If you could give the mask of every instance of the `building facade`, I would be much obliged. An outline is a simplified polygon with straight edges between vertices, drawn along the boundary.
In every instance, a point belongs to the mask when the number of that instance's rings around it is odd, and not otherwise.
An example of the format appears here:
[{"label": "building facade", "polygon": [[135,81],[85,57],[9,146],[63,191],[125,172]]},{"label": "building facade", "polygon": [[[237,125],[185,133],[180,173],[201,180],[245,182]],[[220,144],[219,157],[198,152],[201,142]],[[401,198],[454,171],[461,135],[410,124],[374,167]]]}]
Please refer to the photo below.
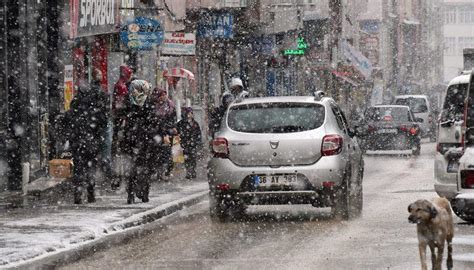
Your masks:
[{"label": "building facade", "polygon": [[463,69],[463,48],[474,48],[474,1],[470,0],[444,0],[442,8],[444,15],[444,25],[443,29],[444,39],[444,82],[448,82],[456,76],[460,74]]}]

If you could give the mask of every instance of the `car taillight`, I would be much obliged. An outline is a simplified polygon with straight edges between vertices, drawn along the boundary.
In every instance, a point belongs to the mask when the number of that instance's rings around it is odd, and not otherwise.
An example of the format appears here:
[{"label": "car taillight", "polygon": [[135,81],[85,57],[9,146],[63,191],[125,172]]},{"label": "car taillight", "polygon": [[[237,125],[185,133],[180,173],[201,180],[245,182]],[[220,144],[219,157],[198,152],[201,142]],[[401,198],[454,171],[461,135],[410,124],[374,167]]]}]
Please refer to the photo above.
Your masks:
[{"label": "car taillight", "polygon": [[343,139],[341,136],[337,135],[326,135],[323,139],[321,150],[321,151],[322,156],[327,156],[336,155],[340,153],[342,151]]},{"label": "car taillight", "polygon": [[399,127],[400,131],[407,132],[408,130],[409,129],[405,126],[403,125]]},{"label": "car taillight", "polygon": [[228,158],[229,152],[228,143],[227,139],[217,137],[219,138],[215,138],[212,142],[212,149],[214,156],[215,157],[224,158]]},{"label": "car taillight", "polygon": [[463,170],[465,171],[461,171],[461,184],[462,188],[465,188],[470,189],[474,188],[474,171],[472,170]]}]

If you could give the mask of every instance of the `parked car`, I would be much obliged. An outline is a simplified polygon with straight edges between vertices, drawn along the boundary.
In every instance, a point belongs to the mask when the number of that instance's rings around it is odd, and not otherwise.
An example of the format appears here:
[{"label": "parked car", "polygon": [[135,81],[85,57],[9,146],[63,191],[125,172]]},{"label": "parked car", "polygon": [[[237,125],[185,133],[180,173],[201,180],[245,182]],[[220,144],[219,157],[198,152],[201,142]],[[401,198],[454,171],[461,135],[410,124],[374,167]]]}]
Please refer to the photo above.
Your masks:
[{"label": "parked car", "polygon": [[439,196],[447,198],[451,200],[457,195],[457,177],[459,166],[459,160],[463,153],[463,147],[462,143],[463,139],[462,131],[462,127],[464,123],[464,105],[470,78],[470,73],[466,73],[451,80],[447,87],[438,123],[438,138],[434,164],[435,190]]},{"label": "parked car", "polygon": [[252,98],[234,102],[229,107],[212,143],[213,156],[208,163],[208,176],[210,191],[210,216],[221,220],[233,215],[240,215],[245,209],[246,205],[263,204],[311,204],[316,207],[331,207],[333,213],[343,218],[355,216],[362,211],[362,193],[363,163],[362,153],[353,133],[349,128],[344,114],[332,98],[324,97],[266,97],[264,98]]},{"label": "parked car", "polygon": [[463,154],[459,161],[459,169],[457,175],[458,182],[457,183],[456,194],[452,200],[451,203],[453,210],[457,216],[464,220],[468,222],[474,222],[474,147],[469,147],[464,150]]},{"label": "parked car", "polygon": [[402,105],[409,106],[416,118],[423,119],[420,123],[421,133],[421,137],[429,137],[431,142],[436,142],[436,116],[432,110],[428,97],[425,95],[401,95],[399,96],[395,96],[393,104],[398,105]]},{"label": "parked car", "polygon": [[[463,96],[463,113],[459,112],[455,113],[458,115],[462,115],[463,122],[461,132],[465,132],[461,134],[461,149],[462,155],[459,160],[459,166],[457,176],[456,195],[452,201],[452,207],[455,213],[464,220],[470,222],[474,222],[474,74],[470,73],[466,73],[470,79]],[[443,124],[447,125],[446,120]]]},{"label": "parked car", "polygon": [[408,106],[394,105],[378,105],[367,108],[365,113],[362,126],[359,127],[361,144],[363,151],[372,150],[412,150],[412,155],[419,155],[421,150],[420,137],[420,129],[416,120],[421,121],[421,119],[416,119]]}]

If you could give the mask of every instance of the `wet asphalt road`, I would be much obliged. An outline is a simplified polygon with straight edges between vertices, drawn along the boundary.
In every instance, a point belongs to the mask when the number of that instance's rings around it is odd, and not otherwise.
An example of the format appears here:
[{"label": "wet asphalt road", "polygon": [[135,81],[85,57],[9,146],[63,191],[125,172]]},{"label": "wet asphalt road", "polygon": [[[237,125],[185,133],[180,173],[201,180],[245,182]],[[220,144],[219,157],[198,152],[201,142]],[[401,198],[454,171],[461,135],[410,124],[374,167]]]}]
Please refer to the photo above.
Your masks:
[{"label": "wet asphalt road", "polygon": [[[371,154],[365,157],[364,198],[364,209],[361,217],[350,221],[341,221],[330,216],[329,209],[317,209],[310,206],[268,206],[250,207],[244,220],[224,223],[211,222],[208,216],[208,202],[202,203],[156,223],[152,233],[111,249],[100,251],[87,258],[64,267],[64,269],[123,269],[300,269],[420,269],[415,226],[407,221],[407,205],[419,198],[430,198],[436,196],[433,187],[433,161],[435,144],[425,142],[422,146],[422,154],[418,157],[378,154]],[[455,218],[456,226],[454,242],[454,269],[474,269],[474,225],[464,224],[461,219]]]}]

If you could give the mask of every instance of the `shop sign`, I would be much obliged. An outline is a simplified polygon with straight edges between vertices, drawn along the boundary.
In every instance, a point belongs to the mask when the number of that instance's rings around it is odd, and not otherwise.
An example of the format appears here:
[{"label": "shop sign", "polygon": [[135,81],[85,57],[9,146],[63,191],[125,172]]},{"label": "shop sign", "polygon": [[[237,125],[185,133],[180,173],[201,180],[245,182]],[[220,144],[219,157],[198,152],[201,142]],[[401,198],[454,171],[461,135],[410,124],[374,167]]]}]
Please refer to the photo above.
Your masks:
[{"label": "shop sign", "polygon": [[70,0],[70,12],[71,28],[70,37],[72,38],[117,32],[117,25],[119,21],[119,7],[122,0]]},{"label": "shop sign", "polygon": [[74,94],[73,73],[73,65],[65,65],[64,68],[64,108],[67,112],[70,108],[70,104],[73,98]]},{"label": "shop sign", "polygon": [[164,31],[162,26],[160,22],[156,20],[145,17],[136,17],[134,20],[125,25],[121,27],[120,36],[122,43],[130,49],[137,50],[150,50],[156,46],[160,45],[163,41],[164,37]]},{"label": "shop sign", "polygon": [[347,42],[343,40],[342,45],[342,50],[343,54],[348,61],[366,78],[370,78],[372,71],[372,66],[368,58],[366,57],[360,52],[352,46]]},{"label": "shop sign", "polygon": [[164,33],[164,40],[161,47],[161,53],[165,55],[195,55],[196,42],[196,38],[194,33],[170,32]]},{"label": "shop sign", "polygon": [[284,50],[283,54],[286,56],[295,55],[305,55],[306,49],[308,49],[308,45],[302,36],[297,39],[297,49],[290,49]]},{"label": "shop sign", "polygon": [[234,17],[231,13],[226,12],[222,13],[218,13],[204,14],[200,19],[198,24],[197,33],[198,38],[216,38],[229,39],[233,38],[234,34],[233,28],[234,24]]}]

